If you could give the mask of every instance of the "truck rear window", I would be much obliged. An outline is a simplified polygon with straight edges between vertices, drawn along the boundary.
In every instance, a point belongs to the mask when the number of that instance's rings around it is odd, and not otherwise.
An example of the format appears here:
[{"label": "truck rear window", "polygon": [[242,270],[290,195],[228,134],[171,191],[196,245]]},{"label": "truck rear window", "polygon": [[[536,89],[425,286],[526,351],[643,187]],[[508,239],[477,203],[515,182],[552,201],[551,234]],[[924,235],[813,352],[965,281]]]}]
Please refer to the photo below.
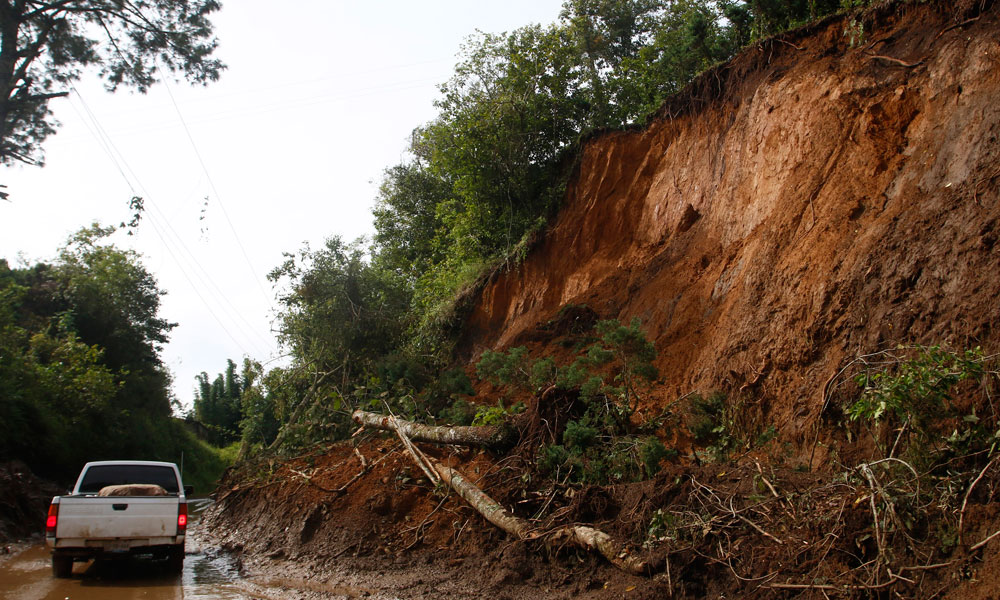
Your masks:
[{"label": "truck rear window", "polygon": [[158,485],[165,489],[168,494],[175,494],[179,493],[177,478],[173,469],[166,466],[138,465],[97,465],[89,468],[84,475],[78,492],[82,494],[96,494],[104,487],[111,485],[140,484],[149,484]]}]

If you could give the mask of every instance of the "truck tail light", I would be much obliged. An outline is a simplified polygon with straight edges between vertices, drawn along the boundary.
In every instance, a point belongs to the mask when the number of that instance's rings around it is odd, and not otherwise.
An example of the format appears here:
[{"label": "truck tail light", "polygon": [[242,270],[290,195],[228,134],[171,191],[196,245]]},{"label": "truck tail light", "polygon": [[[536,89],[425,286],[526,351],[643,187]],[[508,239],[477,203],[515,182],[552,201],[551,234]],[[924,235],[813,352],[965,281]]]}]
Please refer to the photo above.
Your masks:
[{"label": "truck tail light", "polygon": [[188,520],[187,507],[187,503],[180,503],[178,506],[177,529],[177,534],[181,535],[185,533]]},{"label": "truck tail light", "polygon": [[52,503],[49,507],[46,523],[46,536],[53,537],[55,536],[58,519],[59,503]]}]

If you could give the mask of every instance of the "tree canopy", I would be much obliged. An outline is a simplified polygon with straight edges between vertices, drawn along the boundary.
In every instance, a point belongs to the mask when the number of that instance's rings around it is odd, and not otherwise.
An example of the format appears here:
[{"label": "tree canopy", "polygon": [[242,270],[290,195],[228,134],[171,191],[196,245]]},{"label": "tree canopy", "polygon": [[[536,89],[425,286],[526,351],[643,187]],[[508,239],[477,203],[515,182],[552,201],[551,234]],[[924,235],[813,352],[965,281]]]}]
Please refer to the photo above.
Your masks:
[{"label": "tree canopy", "polygon": [[0,461],[18,457],[37,472],[56,478],[72,477],[85,459],[120,458],[179,460],[181,452],[216,461],[172,416],[171,379],[158,354],[173,325],[158,315],[162,292],[135,252],[116,248],[107,242],[112,230],[95,225],[73,235],[54,261],[14,269],[0,259]]},{"label": "tree canopy", "polygon": [[132,87],[143,93],[161,77],[161,68],[195,83],[205,84],[217,80],[225,65],[212,56],[217,46],[209,16],[220,8],[220,2],[211,0],[0,0],[0,163],[9,164],[15,162],[38,164],[43,163],[42,142],[56,130],[47,102],[54,98],[67,95],[69,89],[88,67],[97,67],[109,90],[114,91],[120,86]]}]

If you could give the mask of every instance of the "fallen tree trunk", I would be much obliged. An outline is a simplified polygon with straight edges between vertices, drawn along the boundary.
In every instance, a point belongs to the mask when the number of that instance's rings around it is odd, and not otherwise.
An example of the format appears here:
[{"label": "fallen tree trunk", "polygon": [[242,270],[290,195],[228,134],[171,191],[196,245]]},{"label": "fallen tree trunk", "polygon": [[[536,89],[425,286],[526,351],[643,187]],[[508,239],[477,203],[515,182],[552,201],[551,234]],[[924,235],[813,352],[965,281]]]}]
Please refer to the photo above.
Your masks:
[{"label": "fallen tree trunk", "polygon": [[357,410],[352,415],[354,422],[361,426],[388,431],[398,431],[411,440],[442,444],[474,446],[496,449],[500,449],[510,446],[516,431],[508,425],[490,426],[431,426],[404,420],[391,416]]},{"label": "fallen tree trunk", "polygon": [[433,459],[427,457],[429,464],[440,476],[442,481],[446,483],[491,523],[522,540],[546,537],[554,541],[562,540],[582,548],[599,553],[613,565],[634,575],[646,575],[652,570],[650,564],[634,555],[623,545],[617,542],[606,533],[588,526],[569,526],[558,528],[546,534],[533,532],[531,525],[528,521],[510,513],[456,470],[445,466]]},{"label": "fallen tree trunk", "polygon": [[[412,449],[410,455],[422,469],[431,469],[489,522],[521,540],[535,539],[545,537],[555,541],[563,541],[602,555],[613,565],[631,574],[640,575],[648,574],[651,570],[651,564],[633,555],[624,545],[617,542],[606,533],[591,527],[578,525],[561,527],[544,534],[533,531],[531,523],[509,512],[456,470]],[[361,426],[396,432],[405,444],[411,440],[443,444],[471,445],[494,448],[508,445],[513,432],[512,428],[503,426],[473,427],[458,426],[454,427],[429,426],[399,419],[395,417],[357,410],[352,415],[354,421]]]}]

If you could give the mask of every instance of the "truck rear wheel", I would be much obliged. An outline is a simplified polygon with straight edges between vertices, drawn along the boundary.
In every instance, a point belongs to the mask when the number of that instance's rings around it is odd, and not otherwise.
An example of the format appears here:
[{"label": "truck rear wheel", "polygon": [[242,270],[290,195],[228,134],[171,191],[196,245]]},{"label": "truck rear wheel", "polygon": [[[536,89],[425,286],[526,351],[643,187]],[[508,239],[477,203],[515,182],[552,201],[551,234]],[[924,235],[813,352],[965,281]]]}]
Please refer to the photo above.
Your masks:
[{"label": "truck rear wheel", "polygon": [[184,546],[176,547],[170,549],[167,562],[168,568],[171,573],[178,574],[182,573],[183,569],[183,563],[185,555]]},{"label": "truck rear wheel", "polygon": [[52,567],[53,575],[57,578],[68,578],[72,576],[73,559],[69,556],[53,555],[52,558]]}]

